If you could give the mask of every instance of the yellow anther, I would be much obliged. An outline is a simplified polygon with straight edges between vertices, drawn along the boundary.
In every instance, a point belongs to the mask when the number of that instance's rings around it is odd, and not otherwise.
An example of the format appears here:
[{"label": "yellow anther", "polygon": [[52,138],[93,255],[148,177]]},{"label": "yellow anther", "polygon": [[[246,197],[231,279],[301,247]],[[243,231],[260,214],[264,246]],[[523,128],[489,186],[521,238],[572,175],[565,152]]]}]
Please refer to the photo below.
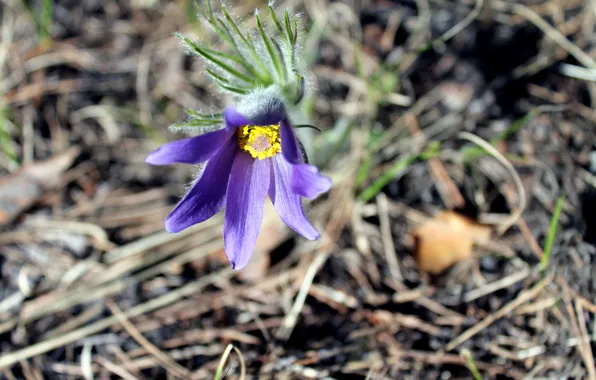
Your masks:
[{"label": "yellow anther", "polygon": [[279,124],[274,125],[260,126],[250,125],[238,128],[237,133],[237,139],[239,148],[251,154],[252,158],[263,159],[272,157],[281,152],[281,143],[279,131]]}]

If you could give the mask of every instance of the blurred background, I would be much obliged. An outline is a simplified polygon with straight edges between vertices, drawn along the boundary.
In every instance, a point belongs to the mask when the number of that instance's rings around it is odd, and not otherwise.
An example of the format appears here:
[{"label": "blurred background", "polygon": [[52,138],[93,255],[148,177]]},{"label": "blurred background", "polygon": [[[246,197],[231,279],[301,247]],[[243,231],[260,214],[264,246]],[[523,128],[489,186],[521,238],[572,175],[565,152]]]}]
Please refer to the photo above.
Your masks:
[{"label": "blurred background", "polygon": [[[302,14],[304,58],[311,66],[316,90],[303,107],[305,118],[322,130],[306,137],[310,159],[335,181],[330,192],[304,206],[323,237],[309,243],[286,228],[269,206],[250,266],[239,272],[232,271],[223,251],[221,215],[176,235],[165,233],[162,221],[185,191],[196,169],[185,165],[153,167],[143,163],[147,154],[163,143],[184,137],[168,132],[168,126],[184,119],[184,109],[218,110],[233,100],[216,94],[200,60],[188,55],[172,33],[181,32],[216,48],[220,42],[198,16],[195,1],[137,0],[0,0],[0,378],[5,379],[245,379],[475,379],[596,378],[594,355],[596,336],[596,110],[596,2],[589,0],[431,0],[275,1],[275,8]],[[254,0],[228,3],[243,29],[253,26],[255,8],[270,23],[266,3]]]}]

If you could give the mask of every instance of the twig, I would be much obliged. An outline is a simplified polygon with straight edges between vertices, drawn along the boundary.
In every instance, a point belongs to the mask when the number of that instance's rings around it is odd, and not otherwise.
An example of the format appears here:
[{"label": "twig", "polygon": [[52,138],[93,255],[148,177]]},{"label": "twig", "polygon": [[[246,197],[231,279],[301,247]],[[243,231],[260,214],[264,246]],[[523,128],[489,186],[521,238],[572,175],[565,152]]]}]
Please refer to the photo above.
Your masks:
[{"label": "twig", "polygon": [[550,25],[530,8],[524,5],[516,3],[508,3],[498,0],[493,0],[495,5],[502,9],[510,8],[516,13],[527,19],[565,50],[586,67],[592,69],[596,69],[596,63],[593,59],[565,37],[562,33]]},{"label": "twig", "polygon": [[582,307],[582,303],[576,299],[574,303],[578,321],[577,322],[579,329],[581,334],[580,337],[583,341],[584,350],[585,354],[583,352],[582,354],[584,361],[590,380],[596,380],[596,367],[595,367],[593,351],[592,352],[591,344],[588,343],[590,340],[589,334],[586,328],[586,321],[584,315],[584,311]]},{"label": "twig", "polygon": [[381,235],[386,258],[393,281],[397,284],[401,283],[403,279],[394,244],[391,229],[391,223],[389,218],[388,205],[389,203],[385,194],[380,192],[377,196],[378,213],[380,222]]},{"label": "twig", "polygon": [[544,287],[546,287],[552,280],[554,276],[550,275],[530,289],[523,292],[514,300],[494,313],[490,315],[472,327],[465,331],[445,346],[445,351],[450,351],[457,347],[490,325],[497,320],[503,317],[524,303],[536,297]]},{"label": "twig", "polygon": [[470,141],[474,143],[482,148],[504,166],[510,174],[516,186],[518,192],[519,202],[518,207],[505,222],[502,223],[498,230],[501,235],[510,228],[521,216],[526,206],[526,193],[522,182],[517,172],[511,163],[496,149],[489,143],[479,137],[468,132],[461,132],[459,135],[460,138]]},{"label": "twig", "polygon": [[459,33],[469,25],[477,18],[481,11],[484,4],[484,0],[476,0],[476,3],[474,9],[460,22],[454,26],[442,35],[439,37],[438,41],[445,43]]},{"label": "twig", "polygon": [[241,371],[240,380],[244,380],[246,377],[246,366],[244,358],[241,351],[237,347],[229,343],[221,357],[213,380],[222,380],[224,377],[224,367],[227,362],[231,352],[233,350],[235,351],[239,358]]},{"label": "twig", "polygon": [[105,358],[100,355],[95,356],[95,361],[103,367],[109,371],[125,380],[137,380],[137,378],[125,369],[117,365]]},{"label": "twig", "polygon": [[311,286],[315,276],[321,268],[329,256],[329,252],[326,250],[318,253],[307,270],[295,301],[289,314],[285,318],[282,324],[276,333],[276,337],[279,339],[286,340],[290,337],[306,300],[310,286]]},{"label": "twig", "polygon": [[[119,322],[117,317],[112,316],[60,336],[43,341],[32,345],[15,352],[4,354],[0,359],[0,369],[7,368],[21,361],[44,353],[96,333],[112,326]],[[230,269],[226,269],[204,277],[183,287],[147,302],[138,305],[122,313],[128,318],[132,318],[155,310],[175,302],[182,298],[198,293],[213,282],[231,276],[234,272]]]},{"label": "twig", "polygon": [[149,353],[155,357],[166,369],[170,373],[184,379],[189,378],[190,372],[173,360],[166,354],[144,337],[140,332],[128,319],[114,302],[110,300],[106,300],[106,305],[118,320],[118,321],[130,335],[135,340]]},{"label": "twig", "polygon": [[516,283],[523,280],[530,275],[530,271],[526,268],[509,276],[503,278],[499,280],[485,285],[479,288],[470,291],[465,294],[463,298],[465,302],[470,302],[479,298],[495,292],[501,289],[511,286]]}]

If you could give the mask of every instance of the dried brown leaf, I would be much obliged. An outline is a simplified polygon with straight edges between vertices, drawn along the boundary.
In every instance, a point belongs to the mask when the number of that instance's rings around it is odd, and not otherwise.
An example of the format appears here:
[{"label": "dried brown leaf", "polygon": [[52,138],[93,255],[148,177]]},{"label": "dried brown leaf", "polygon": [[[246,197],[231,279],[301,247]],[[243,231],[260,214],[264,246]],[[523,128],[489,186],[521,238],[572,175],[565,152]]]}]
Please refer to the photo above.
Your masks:
[{"label": "dried brown leaf", "polygon": [[79,153],[79,149],[73,147],[45,161],[40,161],[28,166],[22,168],[16,173],[6,177],[0,178],[0,225],[8,223],[15,219],[19,214],[31,206],[42,196],[43,192],[59,185],[60,179],[60,175],[69,168],[73,161]]},{"label": "dried brown leaf", "polygon": [[416,260],[421,271],[439,274],[456,263],[467,259],[472,255],[474,243],[484,243],[490,238],[491,230],[489,226],[481,225],[470,219],[451,211],[445,211],[438,214],[414,230],[413,234],[416,239]]}]

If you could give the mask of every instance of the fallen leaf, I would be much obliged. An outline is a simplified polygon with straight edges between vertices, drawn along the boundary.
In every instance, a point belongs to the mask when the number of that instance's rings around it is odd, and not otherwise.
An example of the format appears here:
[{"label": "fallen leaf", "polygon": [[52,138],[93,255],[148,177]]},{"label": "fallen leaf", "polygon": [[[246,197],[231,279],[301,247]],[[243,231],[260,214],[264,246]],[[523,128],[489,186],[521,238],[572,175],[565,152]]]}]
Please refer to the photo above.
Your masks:
[{"label": "fallen leaf", "polygon": [[14,174],[0,178],[0,225],[8,223],[15,219],[22,212],[34,204],[42,195],[46,191],[59,185],[60,175],[69,168],[79,152],[78,148],[73,147],[45,161],[40,161],[24,167]]},{"label": "fallen leaf", "polygon": [[451,211],[445,211],[438,214],[420,226],[414,229],[412,233],[416,240],[416,247],[415,258],[421,271],[438,274],[458,262],[468,259],[472,255],[474,243],[482,243],[489,240],[491,233],[491,227],[480,224],[466,217]]}]

